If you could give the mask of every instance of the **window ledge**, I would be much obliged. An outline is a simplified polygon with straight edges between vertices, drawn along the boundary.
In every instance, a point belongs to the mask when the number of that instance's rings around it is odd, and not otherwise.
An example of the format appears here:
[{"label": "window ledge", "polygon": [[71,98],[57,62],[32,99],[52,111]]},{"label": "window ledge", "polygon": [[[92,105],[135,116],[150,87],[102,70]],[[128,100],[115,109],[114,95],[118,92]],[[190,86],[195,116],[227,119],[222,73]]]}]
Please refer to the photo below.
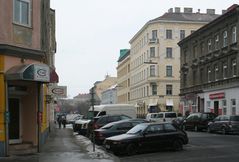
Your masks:
[{"label": "window ledge", "polygon": [[27,28],[32,29],[32,26],[30,25],[22,24],[17,22],[13,22],[14,25],[23,27]]}]

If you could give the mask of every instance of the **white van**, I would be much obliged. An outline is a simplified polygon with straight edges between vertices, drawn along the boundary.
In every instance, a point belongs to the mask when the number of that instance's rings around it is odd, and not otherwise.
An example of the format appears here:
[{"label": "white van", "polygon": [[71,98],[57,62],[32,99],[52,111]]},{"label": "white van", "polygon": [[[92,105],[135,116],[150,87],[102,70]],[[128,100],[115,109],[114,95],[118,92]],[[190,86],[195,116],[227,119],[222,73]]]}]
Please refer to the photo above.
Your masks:
[{"label": "white van", "polygon": [[161,112],[157,113],[148,113],[146,116],[146,120],[150,121],[159,122],[170,122],[177,118],[177,114],[174,112]]},{"label": "white van", "polygon": [[127,104],[109,104],[105,105],[98,105],[94,106],[94,111],[93,113],[93,109],[91,106],[88,112],[88,117],[90,118],[94,116],[95,117],[101,116],[104,115],[108,115],[123,114],[128,116],[132,118],[136,118],[136,109],[133,105]]}]

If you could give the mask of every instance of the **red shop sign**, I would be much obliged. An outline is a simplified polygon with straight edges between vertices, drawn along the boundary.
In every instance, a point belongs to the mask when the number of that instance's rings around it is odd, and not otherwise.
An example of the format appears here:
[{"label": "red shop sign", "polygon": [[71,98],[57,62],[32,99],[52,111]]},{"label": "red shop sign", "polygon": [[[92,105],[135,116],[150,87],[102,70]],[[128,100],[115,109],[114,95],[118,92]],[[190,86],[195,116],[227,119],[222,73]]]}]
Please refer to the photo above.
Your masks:
[{"label": "red shop sign", "polygon": [[220,99],[225,98],[225,94],[226,93],[223,92],[219,93],[209,94],[209,98],[212,99]]}]

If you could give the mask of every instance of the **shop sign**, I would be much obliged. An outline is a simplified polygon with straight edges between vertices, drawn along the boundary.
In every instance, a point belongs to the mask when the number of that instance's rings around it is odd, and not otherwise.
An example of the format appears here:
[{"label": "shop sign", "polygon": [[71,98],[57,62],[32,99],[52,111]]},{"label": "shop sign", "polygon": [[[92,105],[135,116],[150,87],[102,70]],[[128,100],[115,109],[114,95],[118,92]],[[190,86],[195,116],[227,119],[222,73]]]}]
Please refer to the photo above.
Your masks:
[{"label": "shop sign", "polygon": [[67,96],[67,87],[65,86],[51,86],[50,89],[50,95],[51,95],[58,98],[66,98]]},{"label": "shop sign", "polygon": [[220,93],[209,94],[209,98],[212,99],[220,99],[225,98],[225,93],[224,92],[220,92]]},{"label": "shop sign", "polygon": [[34,80],[37,81],[44,81],[49,82],[50,78],[50,71],[48,66],[40,65],[34,65]]}]

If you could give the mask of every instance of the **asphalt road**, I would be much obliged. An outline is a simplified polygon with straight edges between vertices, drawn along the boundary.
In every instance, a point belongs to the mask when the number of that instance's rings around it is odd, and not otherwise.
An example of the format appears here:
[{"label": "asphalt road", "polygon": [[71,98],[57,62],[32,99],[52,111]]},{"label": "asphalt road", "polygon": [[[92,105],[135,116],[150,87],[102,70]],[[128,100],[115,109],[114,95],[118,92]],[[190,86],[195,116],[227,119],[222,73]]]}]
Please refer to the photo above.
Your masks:
[{"label": "asphalt road", "polygon": [[163,151],[151,153],[147,153],[131,156],[126,156],[120,157],[120,162],[214,162],[212,161],[219,162],[239,162],[239,135],[227,135],[215,134],[211,134],[204,132],[188,132],[189,144],[185,146],[183,151],[176,152],[172,151]]}]

